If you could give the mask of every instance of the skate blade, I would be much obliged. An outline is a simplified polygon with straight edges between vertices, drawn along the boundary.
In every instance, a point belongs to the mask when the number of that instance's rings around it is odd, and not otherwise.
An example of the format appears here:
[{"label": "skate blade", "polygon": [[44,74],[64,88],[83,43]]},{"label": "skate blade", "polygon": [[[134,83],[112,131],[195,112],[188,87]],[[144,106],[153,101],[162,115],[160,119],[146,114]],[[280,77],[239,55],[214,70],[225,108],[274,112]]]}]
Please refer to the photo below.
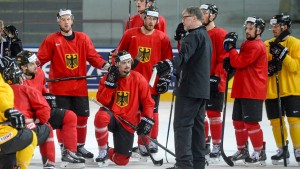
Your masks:
[{"label": "skate blade", "polygon": [[147,156],[142,156],[138,153],[136,152],[132,152],[131,158],[138,159],[140,161],[147,162]]},{"label": "skate blade", "polygon": [[[282,159],[280,160],[272,160],[272,164],[275,165],[284,165],[284,160]],[[290,162],[288,158],[286,160],[287,164],[291,163]]]},{"label": "skate blade", "polygon": [[220,156],[219,158],[210,158],[209,163],[212,164],[218,164],[221,160]]},{"label": "skate blade", "polygon": [[103,162],[98,162],[98,167],[102,168],[103,167],[107,167],[109,164],[108,160],[107,160]]},{"label": "skate blade", "polygon": [[236,160],[238,161],[233,161],[234,165],[237,166],[245,166],[245,161],[243,160]]},{"label": "skate blade", "polygon": [[71,169],[76,168],[77,169],[81,169],[85,168],[85,164],[83,163],[74,163],[66,162],[62,162],[60,166],[60,168]]},{"label": "skate blade", "polygon": [[259,161],[255,163],[245,163],[245,166],[248,167],[261,167],[266,166],[266,162],[264,161]]}]

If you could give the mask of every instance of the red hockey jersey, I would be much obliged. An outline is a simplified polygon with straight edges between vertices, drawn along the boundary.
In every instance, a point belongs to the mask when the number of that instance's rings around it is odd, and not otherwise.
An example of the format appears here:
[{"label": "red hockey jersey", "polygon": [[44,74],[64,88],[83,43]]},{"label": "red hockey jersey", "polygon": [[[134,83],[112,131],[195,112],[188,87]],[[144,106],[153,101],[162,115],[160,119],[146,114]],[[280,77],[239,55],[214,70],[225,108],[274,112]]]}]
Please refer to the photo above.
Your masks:
[{"label": "red hockey jersey", "polygon": [[[168,59],[172,59],[173,57],[172,49],[170,41],[166,34],[158,30],[154,30],[154,32],[150,35],[146,35],[141,32],[141,27],[137,28],[133,28],[126,31],[123,36],[118,46],[117,51],[125,50],[129,52],[134,59],[136,56],[140,56],[140,61],[137,66],[134,70],[142,74],[146,79],[149,83],[150,78],[151,78],[153,66],[160,61]],[[155,90],[156,85],[157,81],[156,79],[155,85],[151,89],[151,94],[158,94]]]},{"label": "red hockey jersey", "polygon": [[[132,124],[136,126],[140,121],[140,116],[146,116],[153,119],[154,102],[151,96],[148,83],[144,77],[140,73],[133,71],[131,71],[128,77],[124,78],[118,78],[118,88],[115,89],[107,88],[104,84],[106,78],[106,74],[100,82],[97,94],[97,100],[105,106],[111,109],[113,113],[120,116]],[[126,123],[121,122],[121,123],[125,129],[133,133],[134,133],[134,130],[130,128]],[[140,115],[139,111],[141,105],[143,109]],[[120,121],[117,117],[118,121]]]},{"label": "red hockey jersey", "polygon": [[231,97],[234,98],[243,98],[252,99],[265,100],[266,98],[267,89],[268,69],[268,60],[267,56],[266,47],[264,43],[260,40],[247,40],[242,43],[239,55],[236,50],[229,50],[230,59],[230,63],[236,70],[233,83]]},{"label": "red hockey jersey", "polygon": [[[137,14],[130,17],[130,28],[141,27],[143,26],[144,21],[142,17],[141,18],[140,14]],[[159,30],[165,33],[167,33],[166,22],[163,16],[159,16],[158,22],[155,26],[155,29]],[[128,28],[129,30],[128,25],[128,19],[126,23],[125,32]]]},{"label": "red hockey jersey", "polygon": [[[40,47],[38,53],[38,57],[42,65],[50,61],[51,61],[49,75],[49,79],[82,76],[86,76],[87,66],[87,61],[93,66],[99,69],[104,65],[106,61],[97,53],[89,37],[85,33],[79,32],[75,32],[75,38],[70,41],[66,40],[63,35],[59,32],[49,35],[43,42]],[[49,83],[49,88],[50,92],[56,95],[75,96],[88,96],[87,87],[87,83],[86,79],[80,79],[78,80],[74,80],[55,82]]]}]

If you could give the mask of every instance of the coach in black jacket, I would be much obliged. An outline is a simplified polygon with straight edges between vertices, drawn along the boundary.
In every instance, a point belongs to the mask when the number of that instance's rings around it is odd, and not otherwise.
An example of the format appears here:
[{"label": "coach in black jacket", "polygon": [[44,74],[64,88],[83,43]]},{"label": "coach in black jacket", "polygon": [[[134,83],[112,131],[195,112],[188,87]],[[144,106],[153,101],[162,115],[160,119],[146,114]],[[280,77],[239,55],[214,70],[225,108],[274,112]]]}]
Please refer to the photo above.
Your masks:
[{"label": "coach in black jacket", "polygon": [[177,78],[175,88],[176,101],[175,105],[174,128],[176,163],[171,169],[205,169],[205,137],[204,124],[206,99],[209,99],[210,89],[210,70],[212,50],[212,46],[211,41],[204,25],[202,27],[201,18],[202,16],[199,7],[189,7],[184,10],[182,14],[182,21],[185,30],[189,32],[187,36],[183,39],[178,57],[174,57],[173,60],[166,60],[158,63],[155,67],[159,76],[162,76],[172,72],[173,66],[176,70],[176,74]]}]

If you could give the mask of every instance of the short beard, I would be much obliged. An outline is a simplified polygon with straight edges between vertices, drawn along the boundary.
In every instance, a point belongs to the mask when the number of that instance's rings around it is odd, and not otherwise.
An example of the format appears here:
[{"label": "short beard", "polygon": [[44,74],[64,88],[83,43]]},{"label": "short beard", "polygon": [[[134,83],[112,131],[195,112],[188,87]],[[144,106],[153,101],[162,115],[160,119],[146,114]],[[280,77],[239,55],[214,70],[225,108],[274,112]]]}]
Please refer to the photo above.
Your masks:
[{"label": "short beard", "polygon": [[60,26],[60,30],[65,33],[69,33],[71,30],[72,29],[66,30],[61,27]]}]

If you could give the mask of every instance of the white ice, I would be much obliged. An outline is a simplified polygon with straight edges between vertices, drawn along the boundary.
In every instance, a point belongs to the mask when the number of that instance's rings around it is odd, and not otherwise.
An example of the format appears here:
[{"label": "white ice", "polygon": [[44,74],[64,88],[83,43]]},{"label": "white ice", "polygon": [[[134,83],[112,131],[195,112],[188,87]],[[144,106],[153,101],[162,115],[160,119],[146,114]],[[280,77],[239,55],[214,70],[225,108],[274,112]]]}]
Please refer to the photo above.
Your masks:
[{"label": "white ice", "polygon": [[[171,155],[167,153],[167,158],[169,163],[167,163],[164,150],[160,149],[158,153],[153,155],[156,160],[164,159],[164,164],[161,166],[154,166],[150,159],[146,162],[135,159],[131,159],[128,165],[124,166],[116,166],[113,162],[109,162],[109,166],[105,168],[142,169],[151,169],[149,168],[163,169],[174,165],[176,159]],[[263,119],[261,123],[260,122],[264,135],[264,139],[266,142],[267,165],[266,168],[271,168],[280,169],[286,168],[282,165],[273,166],[271,162],[270,157],[276,153],[276,145],[273,137],[272,130],[267,119],[265,111],[264,110]],[[225,153],[228,156],[233,154],[237,151],[235,138],[234,131],[231,118],[233,103],[229,102],[227,105],[226,118],[224,147]],[[158,142],[165,146],[166,142],[167,132],[170,114],[171,102],[161,102],[159,108],[159,116],[160,120]],[[98,107],[94,102],[90,102],[91,115],[88,121],[88,129],[86,143],[85,147],[95,155],[93,156],[98,156],[98,149],[97,144],[94,133],[94,123],[93,125],[94,116],[98,109]],[[39,152],[39,148],[36,148],[33,159],[31,164],[30,169],[42,169],[42,162],[41,157]],[[292,144],[290,140],[289,149],[291,156],[290,163],[287,168],[299,168],[299,167],[294,157]],[[175,153],[174,146],[173,128],[171,123],[169,138],[168,149]],[[223,161],[221,161],[217,164],[211,164],[206,168],[213,168],[217,169],[226,168],[231,168]],[[59,167],[61,160],[60,149],[56,141],[56,168],[61,168]],[[109,141],[111,146],[113,146],[112,136],[110,134]],[[96,166],[86,166],[85,169],[94,168],[99,168]],[[243,166],[233,166],[237,169],[242,168],[248,168]],[[250,155],[253,150],[250,144]],[[174,116],[174,111],[171,115]]]}]

